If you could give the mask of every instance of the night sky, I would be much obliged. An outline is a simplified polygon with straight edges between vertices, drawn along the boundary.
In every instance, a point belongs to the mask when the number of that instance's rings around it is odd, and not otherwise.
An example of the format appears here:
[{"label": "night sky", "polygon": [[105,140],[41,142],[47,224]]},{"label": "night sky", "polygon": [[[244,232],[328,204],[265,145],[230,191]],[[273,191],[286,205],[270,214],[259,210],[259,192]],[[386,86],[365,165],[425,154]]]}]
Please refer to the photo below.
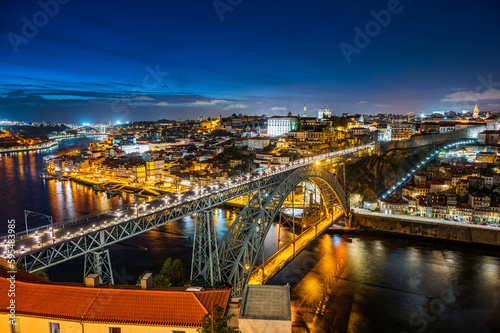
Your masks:
[{"label": "night sky", "polygon": [[[45,7],[32,0],[2,0],[0,7],[0,119],[63,122],[106,122],[190,118],[237,114],[279,115],[288,113],[302,114],[303,105],[307,104],[310,116],[316,115],[317,107],[331,107],[336,115],[345,112],[366,114],[420,112],[471,109],[476,103],[484,110],[500,110],[500,3],[496,0],[453,1],[409,0],[397,1],[263,0],[143,0],[139,1],[47,0]],[[380,13],[379,23],[375,23],[376,12]]]}]

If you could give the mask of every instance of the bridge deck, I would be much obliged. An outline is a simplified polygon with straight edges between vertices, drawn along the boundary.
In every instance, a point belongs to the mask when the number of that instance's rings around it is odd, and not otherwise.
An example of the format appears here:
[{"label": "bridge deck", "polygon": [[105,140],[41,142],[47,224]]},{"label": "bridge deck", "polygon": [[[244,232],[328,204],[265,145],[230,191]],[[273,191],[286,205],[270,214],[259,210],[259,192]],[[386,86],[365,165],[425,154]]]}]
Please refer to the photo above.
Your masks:
[{"label": "bridge deck", "polygon": [[[333,217],[329,216],[318,222],[316,226],[309,226],[303,233],[296,237],[295,244],[295,250],[293,244],[294,243],[289,243],[277,252],[271,257],[265,261],[264,265],[255,268],[252,273],[249,280],[249,284],[265,284],[285,266],[289,262],[314,240],[326,230],[336,221],[344,215],[342,211],[337,211]],[[262,271],[264,266],[264,276]],[[317,227],[317,233],[316,231],[315,227]]]}]

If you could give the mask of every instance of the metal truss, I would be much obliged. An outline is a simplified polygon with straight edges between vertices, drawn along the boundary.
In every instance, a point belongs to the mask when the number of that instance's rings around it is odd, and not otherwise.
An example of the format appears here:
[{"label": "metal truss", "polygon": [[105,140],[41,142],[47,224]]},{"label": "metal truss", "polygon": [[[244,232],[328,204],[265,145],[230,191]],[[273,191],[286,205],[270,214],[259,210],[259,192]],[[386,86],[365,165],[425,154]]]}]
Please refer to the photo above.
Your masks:
[{"label": "metal truss", "polygon": [[[240,258],[247,258],[248,265],[253,266],[254,260],[252,244],[258,245],[267,232],[267,224],[260,226],[261,218],[257,218],[258,223],[252,226],[249,221],[276,207],[266,204],[271,202],[275,205],[272,192],[291,182],[295,184],[309,177],[313,177],[322,191],[323,202],[330,203],[334,197],[338,199],[343,210],[349,212],[344,191],[333,175],[323,168],[314,163],[373,148],[374,143],[363,146],[357,147],[304,159],[302,164],[294,162],[287,168],[268,176],[262,175],[257,179],[250,180],[244,176],[240,177],[238,185],[222,190],[212,190],[209,194],[200,195],[176,204],[160,204],[164,198],[155,201],[159,206],[157,210],[146,215],[136,217],[130,216],[128,220],[99,225],[96,231],[79,235],[75,234],[62,240],[46,245],[41,246],[27,238],[16,239],[16,248],[22,248],[15,255],[18,268],[30,272],[35,272],[81,256],[93,251],[99,251],[106,247],[189,215],[203,211],[209,210],[230,200],[244,195],[256,193],[237,219],[241,223],[234,223],[224,237],[223,245],[219,244],[219,257],[224,251],[224,259],[220,258],[222,267],[227,275],[222,274],[223,279],[242,281],[240,276],[236,277],[235,265],[240,265],[245,261]],[[245,249],[239,255],[235,254],[239,248]],[[260,230],[261,236],[254,230]],[[333,193],[326,190],[333,189]],[[304,175],[298,180],[299,175]]]},{"label": "metal truss", "polygon": [[108,249],[103,249],[99,251],[92,251],[85,254],[84,274],[84,278],[90,274],[99,274],[99,279],[101,284],[114,284],[114,280],[112,270],[111,262]]},{"label": "metal truss", "polygon": [[18,268],[29,272],[35,272],[81,256],[89,252],[98,250],[171,222],[189,215],[213,208],[227,201],[255,191],[259,189],[275,186],[283,181],[294,170],[290,170],[263,178],[238,185],[229,189],[199,197],[170,207],[162,208],[156,212],[135,218],[116,224],[110,224],[95,232],[69,238],[51,245],[33,249],[25,252],[16,254],[16,260]]},{"label": "metal truss", "polygon": [[191,282],[201,278],[205,285],[212,287],[221,282],[221,275],[219,263],[218,249],[212,209],[199,212],[196,217],[191,270]]},{"label": "metal truss", "polygon": [[343,211],[348,215],[349,209],[345,193],[335,177],[328,171],[319,165],[311,164],[295,170],[290,174],[279,184],[265,190],[258,190],[227,231],[219,246],[219,251],[222,279],[233,287],[233,294],[238,296],[247,283],[270,227],[285,200],[298,184],[308,179],[314,182],[320,190],[325,206],[333,210],[337,201]]}]

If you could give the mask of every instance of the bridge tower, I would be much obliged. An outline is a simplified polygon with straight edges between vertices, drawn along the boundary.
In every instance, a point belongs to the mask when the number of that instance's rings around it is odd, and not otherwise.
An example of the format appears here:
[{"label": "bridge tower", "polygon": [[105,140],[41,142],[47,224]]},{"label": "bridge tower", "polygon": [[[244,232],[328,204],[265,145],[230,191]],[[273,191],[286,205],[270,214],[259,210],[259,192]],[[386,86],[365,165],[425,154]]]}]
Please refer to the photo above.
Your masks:
[{"label": "bridge tower", "polygon": [[98,251],[92,251],[85,254],[84,274],[84,278],[90,274],[99,274],[100,284],[114,284],[114,281],[111,263],[108,249],[102,249]]},{"label": "bridge tower", "polygon": [[197,213],[195,225],[191,271],[191,281],[200,280],[200,279],[207,285],[211,287],[220,282],[221,282],[221,275],[218,252],[217,241],[214,224],[213,213],[213,209],[208,209]]}]

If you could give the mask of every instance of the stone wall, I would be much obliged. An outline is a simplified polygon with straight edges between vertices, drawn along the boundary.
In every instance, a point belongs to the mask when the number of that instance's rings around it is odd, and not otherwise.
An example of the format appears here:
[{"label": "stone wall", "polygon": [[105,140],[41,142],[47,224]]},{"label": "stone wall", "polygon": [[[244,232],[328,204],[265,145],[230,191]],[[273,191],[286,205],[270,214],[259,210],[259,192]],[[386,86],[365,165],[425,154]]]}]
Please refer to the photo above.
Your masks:
[{"label": "stone wall", "polygon": [[377,142],[376,149],[378,152],[383,153],[393,149],[405,149],[414,148],[434,144],[442,144],[468,138],[477,138],[479,133],[485,130],[486,126],[476,126],[472,127],[461,129],[446,133],[423,135],[418,135],[406,140],[391,141],[385,142]]},{"label": "stone wall", "polygon": [[418,236],[462,242],[489,245],[500,246],[500,228],[489,227],[483,228],[465,224],[451,224],[430,222],[426,222],[415,220],[411,220],[411,217],[399,216],[395,215],[389,216],[353,213],[351,218],[350,225],[356,228],[368,228],[408,235]]}]

